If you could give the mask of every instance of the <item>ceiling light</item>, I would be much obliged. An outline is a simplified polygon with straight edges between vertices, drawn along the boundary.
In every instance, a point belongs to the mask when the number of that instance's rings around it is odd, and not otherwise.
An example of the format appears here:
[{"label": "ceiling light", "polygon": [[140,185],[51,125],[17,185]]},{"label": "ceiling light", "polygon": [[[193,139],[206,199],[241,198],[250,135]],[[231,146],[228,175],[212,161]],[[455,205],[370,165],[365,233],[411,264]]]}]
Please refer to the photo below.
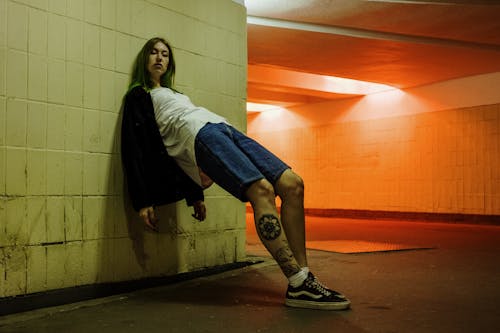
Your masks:
[{"label": "ceiling light", "polygon": [[268,104],[258,103],[247,102],[247,112],[250,113],[255,112],[259,112],[274,111],[279,110],[282,108],[280,106]]},{"label": "ceiling light", "polygon": [[307,90],[313,92],[320,92],[334,94],[366,95],[383,91],[398,89],[388,85],[366,81],[362,81],[340,77],[330,76],[301,72],[285,69],[268,67],[256,65],[248,65],[248,81],[253,83],[262,84],[271,84],[278,87]]}]

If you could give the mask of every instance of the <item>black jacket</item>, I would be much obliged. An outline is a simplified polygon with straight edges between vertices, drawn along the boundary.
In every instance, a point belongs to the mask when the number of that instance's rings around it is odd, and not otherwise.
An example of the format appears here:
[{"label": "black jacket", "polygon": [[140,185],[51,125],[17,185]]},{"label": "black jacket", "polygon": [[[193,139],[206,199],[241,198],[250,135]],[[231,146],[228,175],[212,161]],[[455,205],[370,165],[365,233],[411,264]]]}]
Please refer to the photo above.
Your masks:
[{"label": "black jacket", "polygon": [[204,200],[203,189],[181,170],[172,157],[168,155],[156,123],[151,96],[141,87],[134,87],[125,97],[123,112],[121,136],[121,153],[128,191],[134,209],[138,211],[144,207],[166,204],[174,202],[185,198],[188,205],[192,205],[195,201]]}]

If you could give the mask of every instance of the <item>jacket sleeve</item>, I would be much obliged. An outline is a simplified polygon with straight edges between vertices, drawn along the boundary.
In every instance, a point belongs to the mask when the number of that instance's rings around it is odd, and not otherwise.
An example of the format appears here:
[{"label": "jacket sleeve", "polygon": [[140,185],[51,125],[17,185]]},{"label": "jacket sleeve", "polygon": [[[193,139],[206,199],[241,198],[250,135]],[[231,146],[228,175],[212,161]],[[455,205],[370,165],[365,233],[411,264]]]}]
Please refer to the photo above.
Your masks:
[{"label": "jacket sleeve", "polygon": [[187,176],[168,154],[165,149],[154,118],[150,96],[141,87],[136,87],[126,95],[122,115],[121,150],[122,161],[128,192],[133,208],[137,211],[144,207],[169,203],[185,198],[190,207],[195,201],[204,200],[203,189]]},{"label": "jacket sleeve", "polygon": [[183,192],[183,196],[185,197],[187,205],[191,206],[197,201],[204,201],[204,196],[203,189],[181,170],[180,171],[182,174],[182,178],[183,187],[182,185]]},{"label": "jacket sleeve", "polygon": [[140,96],[132,91],[125,97],[122,120],[121,137],[121,150],[122,162],[129,196],[132,202],[133,208],[138,212],[141,208],[153,205],[153,198],[149,196],[150,191],[147,184],[145,161],[143,155],[143,151],[140,130],[141,123],[139,115],[142,107]]}]

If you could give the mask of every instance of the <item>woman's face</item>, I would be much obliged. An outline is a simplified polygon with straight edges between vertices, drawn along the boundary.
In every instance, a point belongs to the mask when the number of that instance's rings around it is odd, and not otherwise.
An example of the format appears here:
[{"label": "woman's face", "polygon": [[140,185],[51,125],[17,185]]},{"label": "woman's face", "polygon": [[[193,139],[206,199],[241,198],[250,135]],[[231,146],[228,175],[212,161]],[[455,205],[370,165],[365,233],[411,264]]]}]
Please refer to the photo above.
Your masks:
[{"label": "woman's face", "polygon": [[147,68],[154,82],[159,84],[160,78],[167,70],[169,62],[169,52],[168,48],[165,44],[161,42],[157,42],[152,49],[150,54]]}]

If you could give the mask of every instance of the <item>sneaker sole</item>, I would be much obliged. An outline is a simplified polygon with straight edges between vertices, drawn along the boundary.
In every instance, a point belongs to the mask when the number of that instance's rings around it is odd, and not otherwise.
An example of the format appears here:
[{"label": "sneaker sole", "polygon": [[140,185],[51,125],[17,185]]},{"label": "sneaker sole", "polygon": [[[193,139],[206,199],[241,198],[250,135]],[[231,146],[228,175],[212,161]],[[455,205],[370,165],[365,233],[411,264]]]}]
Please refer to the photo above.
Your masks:
[{"label": "sneaker sole", "polygon": [[285,305],[290,307],[301,308],[313,309],[324,310],[344,310],[350,308],[350,301],[330,303],[325,302],[325,303],[310,301],[301,300],[285,299]]}]

